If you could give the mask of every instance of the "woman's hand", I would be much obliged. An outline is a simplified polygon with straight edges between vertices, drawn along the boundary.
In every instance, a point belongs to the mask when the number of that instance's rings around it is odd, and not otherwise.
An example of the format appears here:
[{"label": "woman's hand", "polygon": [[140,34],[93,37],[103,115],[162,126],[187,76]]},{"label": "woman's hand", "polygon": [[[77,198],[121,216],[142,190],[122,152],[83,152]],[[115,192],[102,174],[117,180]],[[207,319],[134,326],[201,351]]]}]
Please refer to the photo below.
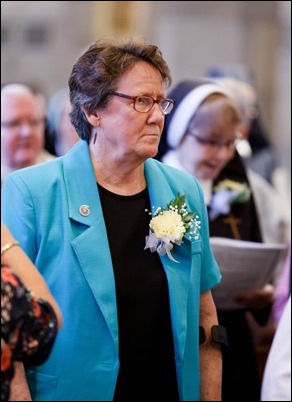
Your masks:
[{"label": "woman's hand", "polygon": [[258,290],[254,291],[250,291],[239,293],[235,296],[235,300],[243,305],[247,308],[254,309],[261,309],[265,307],[271,303],[274,299],[274,286],[270,284],[267,284],[262,288]]}]

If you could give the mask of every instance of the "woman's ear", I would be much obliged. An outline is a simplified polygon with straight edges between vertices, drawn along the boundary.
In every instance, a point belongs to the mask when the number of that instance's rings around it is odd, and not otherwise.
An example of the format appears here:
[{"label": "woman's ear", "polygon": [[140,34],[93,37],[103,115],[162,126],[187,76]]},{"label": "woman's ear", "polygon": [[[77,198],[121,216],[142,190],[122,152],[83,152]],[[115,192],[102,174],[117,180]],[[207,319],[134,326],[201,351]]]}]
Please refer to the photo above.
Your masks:
[{"label": "woman's ear", "polygon": [[99,115],[95,112],[94,113],[90,113],[87,109],[88,108],[83,107],[82,109],[89,123],[93,126],[99,126],[100,119]]}]

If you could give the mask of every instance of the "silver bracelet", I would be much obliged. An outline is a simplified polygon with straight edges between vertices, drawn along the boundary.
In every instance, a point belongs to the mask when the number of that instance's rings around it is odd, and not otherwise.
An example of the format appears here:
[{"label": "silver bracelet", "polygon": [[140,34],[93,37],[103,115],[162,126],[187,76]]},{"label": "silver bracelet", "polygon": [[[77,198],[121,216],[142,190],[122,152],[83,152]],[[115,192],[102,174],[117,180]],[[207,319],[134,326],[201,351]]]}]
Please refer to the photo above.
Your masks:
[{"label": "silver bracelet", "polygon": [[19,242],[15,240],[12,241],[7,243],[3,246],[1,248],[1,258],[2,256],[2,255],[12,247],[15,246],[19,246]]}]

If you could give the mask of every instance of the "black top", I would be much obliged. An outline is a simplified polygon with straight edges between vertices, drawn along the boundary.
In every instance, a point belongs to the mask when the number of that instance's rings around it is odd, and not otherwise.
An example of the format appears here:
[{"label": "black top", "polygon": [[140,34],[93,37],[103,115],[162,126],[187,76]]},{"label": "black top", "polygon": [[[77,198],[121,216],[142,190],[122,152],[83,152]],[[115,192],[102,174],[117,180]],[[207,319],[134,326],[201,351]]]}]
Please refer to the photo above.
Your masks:
[{"label": "black top", "polygon": [[[227,223],[230,218],[237,220],[237,227],[240,234],[240,240],[243,240],[257,242],[262,242],[262,238],[257,211],[252,192],[250,198],[246,203],[236,203],[232,204],[231,212],[229,216],[223,215],[219,215],[215,220],[209,220],[210,236],[217,236],[229,238],[234,238],[231,228],[231,225]],[[213,183],[213,187],[222,180],[227,179],[233,180],[242,183],[246,183],[250,188],[250,185],[242,159],[236,151],[236,153],[232,160],[224,168]]]},{"label": "black top", "polygon": [[119,346],[120,368],[114,397],[114,401],[127,400],[179,400],[178,395],[175,364],[167,280],[163,266],[157,253],[151,253],[149,249],[145,250],[145,238],[149,232],[149,222],[151,218],[145,209],[151,210],[147,188],[134,196],[122,196],[114,194],[98,185],[109,242],[115,278],[119,332]]}]

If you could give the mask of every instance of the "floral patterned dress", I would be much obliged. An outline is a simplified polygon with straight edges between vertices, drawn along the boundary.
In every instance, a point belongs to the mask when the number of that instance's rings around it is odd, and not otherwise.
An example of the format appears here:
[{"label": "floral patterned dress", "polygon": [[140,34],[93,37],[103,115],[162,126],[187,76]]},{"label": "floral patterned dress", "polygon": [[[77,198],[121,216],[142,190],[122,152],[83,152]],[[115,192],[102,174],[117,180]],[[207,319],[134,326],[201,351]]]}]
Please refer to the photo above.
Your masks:
[{"label": "floral patterned dress", "polygon": [[57,331],[57,321],[56,316],[50,304],[44,300],[39,298],[35,298],[32,293],[28,290],[17,276],[11,272],[10,268],[6,266],[1,266],[1,401],[9,399],[10,389],[10,383],[14,373],[14,361],[20,361],[27,365],[34,365],[43,363],[48,357],[56,337]]}]

